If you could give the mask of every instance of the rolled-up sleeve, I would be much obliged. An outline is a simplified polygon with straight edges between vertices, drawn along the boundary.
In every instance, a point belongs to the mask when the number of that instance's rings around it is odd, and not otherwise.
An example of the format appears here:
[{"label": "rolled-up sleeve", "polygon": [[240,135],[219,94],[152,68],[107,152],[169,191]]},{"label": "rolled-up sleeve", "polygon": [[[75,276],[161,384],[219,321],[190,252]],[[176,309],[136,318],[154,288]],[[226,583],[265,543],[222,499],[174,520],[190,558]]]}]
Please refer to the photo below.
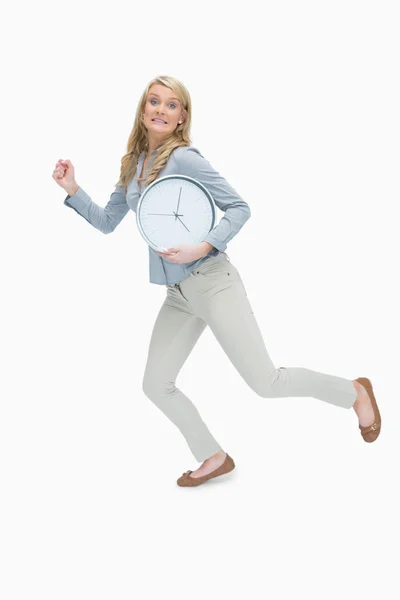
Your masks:
[{"label": "rolled-up sleeve", "polygon": [[179,173],[185,175],[189,176],[198,181],[206,187],[211,194],[218,208],[225,213],[217,225],[212,229],[204,240],[208,242],[222,252],[226,249],[229,242],[240,230],[251,215],[250,207],[243,199],[230,185],[211,165],[203,156],[198,149],[192,146],[178,148],[175,154],[179,169]]},{"label": "rolled-up sleeve", "polygon": [[130,210],[126,200],[124,186],[117,185],[112,193],[106,206],[102,207],[96,204],[84,190],[80,186],[73,196],[68,195],[64,200],[64,204],[73,209],[97,229],[106,234],[113,232],[116,227],[122,220]]}]

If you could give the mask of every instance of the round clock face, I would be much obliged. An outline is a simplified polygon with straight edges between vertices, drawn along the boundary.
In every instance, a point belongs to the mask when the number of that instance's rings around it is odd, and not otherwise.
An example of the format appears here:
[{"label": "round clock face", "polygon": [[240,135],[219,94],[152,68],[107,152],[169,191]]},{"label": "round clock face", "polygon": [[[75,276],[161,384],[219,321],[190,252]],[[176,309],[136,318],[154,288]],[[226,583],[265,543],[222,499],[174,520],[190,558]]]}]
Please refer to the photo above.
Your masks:
[{"label": "round clock face", "polygon": [[187,176],[177,174],[162,177],[157,179],[148,186],[142,194],[137,205],[136,216],[137,225],[142,236],[148,245],[158,251],[178,245],[187,244],[194,244],[202,242],[214,226],[216,211],[214,200],[208,190],[196,180]]}]

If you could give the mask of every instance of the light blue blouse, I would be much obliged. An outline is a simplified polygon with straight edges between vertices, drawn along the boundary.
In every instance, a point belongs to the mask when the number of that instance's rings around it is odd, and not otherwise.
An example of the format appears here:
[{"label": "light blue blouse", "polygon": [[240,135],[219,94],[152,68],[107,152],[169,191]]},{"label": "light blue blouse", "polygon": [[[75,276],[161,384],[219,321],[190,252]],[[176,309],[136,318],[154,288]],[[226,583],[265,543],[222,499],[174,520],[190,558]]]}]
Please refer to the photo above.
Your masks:
[{"label": "light blue blouse", "polygon": [[[249,206],[203,156],[198,149],[192,146],[181,146],[172,151],[165,166],[160,173],[159,177],[172,174],[182,174],[192,177],[204,185],[212,195],[217,207],[225,213],[216,226],[212,229],[204,240],[214,246],[206,255],[195,261],[181,264],[171,262],[158,255],[156,251],[149,246],[149,278],[151,283],[165,285],[178,283],[187,277],[190,273],[194,269],[210,256],[215,256],[226,250],[228,242],[236,235],[251,215]],[[126,195],[123,186],[117,185],[105,208],[98,206],[80,186],[73,196],[68,195],[64,200],[64,204],[72,208],[92,225],[104,233],[111,233],[131,209],[136,212],[137,205],[140,197],[145,188],[144,181],[140,192],[137,180],[133,177],[127,187]],[[145,155],[145,151],[139,157],[135,177],[140,176]],[[154,160],[157,150],[153,150],[144,177]]]}]

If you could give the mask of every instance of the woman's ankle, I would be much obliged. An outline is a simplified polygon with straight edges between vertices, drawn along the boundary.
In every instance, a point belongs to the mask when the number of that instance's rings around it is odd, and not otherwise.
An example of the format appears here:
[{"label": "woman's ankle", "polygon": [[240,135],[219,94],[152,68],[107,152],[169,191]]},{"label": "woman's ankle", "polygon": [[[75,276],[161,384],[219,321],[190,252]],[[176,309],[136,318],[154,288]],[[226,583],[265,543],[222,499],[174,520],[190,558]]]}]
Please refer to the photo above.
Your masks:
[{"label": "woman's ankle", "polygon": [[360,396],[365,390],[364,386],[357,381],[355,380],[352,381],[354,387],[356,390],[358,395],[357,396],[357,400]]},{"label": "woman's ankle", "polygon": [[221,458],[226,455],[226,452],[222,449],[207,459],[205,460],[218,459],[216,458]]}]

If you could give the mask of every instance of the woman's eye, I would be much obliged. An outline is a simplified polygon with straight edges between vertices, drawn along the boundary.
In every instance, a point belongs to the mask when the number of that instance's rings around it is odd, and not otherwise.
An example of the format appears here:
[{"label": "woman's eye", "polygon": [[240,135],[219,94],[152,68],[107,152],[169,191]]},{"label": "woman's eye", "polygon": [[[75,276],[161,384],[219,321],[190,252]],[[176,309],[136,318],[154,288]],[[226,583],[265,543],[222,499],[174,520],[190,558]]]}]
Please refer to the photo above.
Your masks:
[{"label": "woman's eye", "polygon": [[[153,99],[150,100],[150,103],[157,102],[157,100],[153,98]],[[175,103],[171,103],[170,102],[170,106],[172,104],[174,107],[175,109],[176,107]]]}]

